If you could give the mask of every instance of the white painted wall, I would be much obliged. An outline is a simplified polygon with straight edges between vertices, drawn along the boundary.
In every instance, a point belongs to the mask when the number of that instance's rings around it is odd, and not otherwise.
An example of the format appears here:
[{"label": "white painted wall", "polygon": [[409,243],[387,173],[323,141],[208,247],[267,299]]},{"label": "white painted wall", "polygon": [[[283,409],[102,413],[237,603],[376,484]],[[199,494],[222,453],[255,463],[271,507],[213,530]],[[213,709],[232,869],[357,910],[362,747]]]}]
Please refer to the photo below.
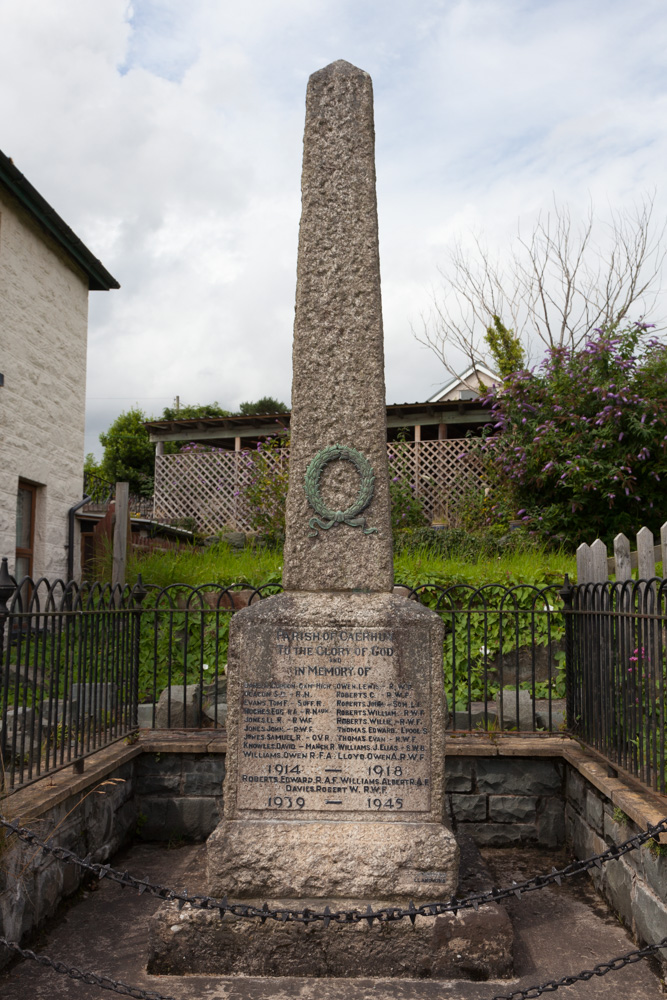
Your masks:
[{"label": "white painted wall", "polygon": [[[40,485],[36,512],[34,576],[66,577],[67,511],[82,498],[88,298],[88,279],[12,197],[0,190],[0,369],[6,382],[0,390],[0,555],[9,557],[10,572],[14,572],[16,501],[19,478]],[[74,547],[76,576],[79,564],[79,539],[77,530]]]}]

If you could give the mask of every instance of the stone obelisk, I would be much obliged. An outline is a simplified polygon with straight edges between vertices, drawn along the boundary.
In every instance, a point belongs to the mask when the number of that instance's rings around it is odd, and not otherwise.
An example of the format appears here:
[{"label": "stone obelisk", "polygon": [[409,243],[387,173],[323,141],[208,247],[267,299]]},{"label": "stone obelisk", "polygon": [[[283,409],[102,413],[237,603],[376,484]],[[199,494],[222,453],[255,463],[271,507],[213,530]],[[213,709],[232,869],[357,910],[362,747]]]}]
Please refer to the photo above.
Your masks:
[{"label": "stone obelisk", "polygon": [[[369,74],[340,60],[311,75],[307,92],[302,181],[302,215],[300,224],[294,333],[290,469],[283,579],[285,590],[317,592],[391,592],[393,581],[392,542],[389,505],[383,336],[375,169],[372,83]],[[334,445],[350,447],[363,456],[375,473],[371,500],[362,513],[368,525],[360,527],[344,521],[327,528],[309,526],[315,514],[304,485],[307,470],[315,455]],[[324,467],[319,488],[331,512],[348,509],[359,489],[360,475],[352,462],[332,460]]]},{"label": "stone obelisk", "polygon": [[311,76],[307,90],[294,342],[290,465],[282,594],[233,616],[228,657],[228,745],[223,821],[207,842],[210,887],[230,895],[327,898],[399,895],[416,899],[432,895],[432,884],[419,878],[424,871],[441,872],[441,891],[454,891],[457,877],[456,843],[444,823],[444,744],[445,710],[442,662],[443,624],[434,612],[394,594],[387,460],[383,345],[375,174],[372,81],[367,73],[340,60]]},{"label": "stone obelisk", "polygon": [[[458,888],[458,848],[445,820],[444,767],[445,704],[442,661],[444,628],[439,616],[417,603],[393,594],[392,547],[387,463],[383,347],[375,176],[372,84],[368,73],[340,60],[311,76],[307,91],[294,341],[290,472],[284,559],[284,593],[237,612],[230,626],[224,818],[207,842],[208,891],[218,896],[297,908],[340,908],[448,897]],[[368,928],[370,938],[359,932],[359,925],[327,929],[323,924],[226,924],[200,913],[190,953],[206,951],[206,961],[190,960],[189,971],[317,975],[392,975],[436,964],[432,924],[420,934],[407,921]],[[169,971],[186,951],[185,923],[174,939],[171,912],[160,923],[161,959],[153,969]]]}]

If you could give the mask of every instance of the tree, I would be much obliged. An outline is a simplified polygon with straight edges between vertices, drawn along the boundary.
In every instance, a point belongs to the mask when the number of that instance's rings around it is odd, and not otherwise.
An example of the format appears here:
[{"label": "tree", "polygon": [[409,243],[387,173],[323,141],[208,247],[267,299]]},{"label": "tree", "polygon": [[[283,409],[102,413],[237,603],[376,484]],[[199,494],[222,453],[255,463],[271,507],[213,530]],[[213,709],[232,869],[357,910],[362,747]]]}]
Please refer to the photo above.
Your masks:
[{"label": "tree", "polygon": [[485,339],[492,356],[496,371],[504,378],[525,367],[525,355],[519,339],[512,330],[507,329],[498,316],[494,315],[492,324],[487,329]]},{"label": "tree", "polygon": [[175,407],[165,407],[161,419],[166,420],[173,420],[202,419],[214,417],[225,417],[231,415],[231,411],[224,409],[215,401],[214,403],[201,405],[197,404],[189,405],[180,405],[177,410]]},{"label": "tree", "polygon": [[644,524],[656,532],[664,519],[664,480],[667,475],[667,344],[646,337],[648,324],[633,323],[622,330],[598,330],[585,346],[573,351],[563,346],[551,347],[540,370],[515,372],[487,393],[494,422],[481,446],[493,492],[498,497],[509,497],[509,517],[521,516],[528,527],[542,536],[575,545],[599,537],[609,543],[618,532],[635,533]]},{"label": "tree", "polygon": [[260,414],[271,414],[288,412],[290,407],[270,396],[261,398],[255,402],[241,402],[238,415],[246,416]]},{"label": "tree", "polygon": [[151,496],[153,492],[154,462],[154,447],[149,438],[149,434],[143,423],[148,419],[140,408],[132,408],[117,417],[106,432],[100,434],[99,439],[104,448],[104,454],[99,467],[100,475],[111,482],[128,481],[131,494],[143,496]]},{"label": "tree", "polygon": [[648,313],[655,299],[665,252],[660,245],[665,227],[657,232],[653,222],[653,197],[645,197],[634,210],[613,211],[605,224],[595,217],[592,207],[582,225],[574,226],[568,208],[554,203],[553,210],[539,217],[531,233],[526,236],[519,229],[508,258],[503,262],[493,257],[480,238],[474,238],[471,252],[466,251],[460,241],[452,248],[447,265],[440,270],[443,281],[442,294],[434,301],[434,316],[423,324],[422,334],[416,338],[433,350],[449,372],[456,375],[457,359],[462,353],[468,365],[491,364],[486,333],[495,316],[511,328],[529,360],[541,357],[545,349],[579,349],[595,329],[611,330],[630,319],[630,310],[636,310],[635,320]]}]

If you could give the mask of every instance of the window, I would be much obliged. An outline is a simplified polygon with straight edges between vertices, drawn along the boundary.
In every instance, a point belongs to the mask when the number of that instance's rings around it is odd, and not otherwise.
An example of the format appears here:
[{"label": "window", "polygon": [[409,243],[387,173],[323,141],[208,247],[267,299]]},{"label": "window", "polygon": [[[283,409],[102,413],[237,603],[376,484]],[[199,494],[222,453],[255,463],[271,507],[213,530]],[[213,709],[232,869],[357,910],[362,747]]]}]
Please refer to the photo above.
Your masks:
[{"label": "window", "polygon": [[20,480],[17,495],[15,577],[19,580],[32,575],[33,567],[36,487]]}]

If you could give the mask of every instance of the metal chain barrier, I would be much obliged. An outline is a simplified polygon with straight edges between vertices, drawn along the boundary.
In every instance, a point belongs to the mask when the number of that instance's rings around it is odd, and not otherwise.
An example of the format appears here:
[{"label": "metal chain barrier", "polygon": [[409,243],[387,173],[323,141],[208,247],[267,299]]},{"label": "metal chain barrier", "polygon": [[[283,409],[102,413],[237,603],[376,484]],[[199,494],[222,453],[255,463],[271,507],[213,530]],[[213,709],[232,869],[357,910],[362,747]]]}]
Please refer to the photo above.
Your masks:
[{"label": "metal chain barrier", "polygon": [[30,950],[21,948],[17,943],[0,936],[0,944],[21,957],[33,960],[41,966],[45,967],[76,980],[124,995],[132,997],[136,1000],[175,1000],[175,998],[133,987],[120,981],[116,981],[107,976],[83,971],[42,954],[37,954]]},{"label": "metal chain barrier", "polygon": [[592,970],[584,970],[578,974],[565,976],[557,980],[552,980],[540,985],[533,986],[508,994],[497,995],[489,1000],[533,1000],[544,993],[553,992],[562,987],[567,987],[582,981],[588,981],[595,976],[600,977],[612,971],[618,971],[627,966],[640,961],[667,946],[667,938],[663,938],[660,942],[628,953],[624,955],[596,965]]},{"label": "metal chain barrier", "polygon": [[[663,938],[660,942],[596,965],[592,970],[585,970],[575,975],[570,975],[506,994],[496,995],[488,1000],[533,1000],[548,992],[553,992],[560,988],[571,986],[581,981],[588,981],[595,976],[599,977],[614,971],[619,971],[628,965],[638,962],[667,946],[667,938]],[[30,950],[22,948],[16,943],[0,937],[0,944],[24,958],[35,960],[40,965],[79,981],[132,997],[136,1000],[176,1000],[172,997],[134,987],[106,976],[90,972],[85,972],[42,954],[36,954]]]},{"label": "metal chain barrier", "polygon": [[90,855],[82,860],[67,848],[58,847],[39,839],[35,833],[0,817],[0,825],[25,842],[65,862],[74,864],[101,879],[106,877],[123,886],[133,888],[141,895],[145,892],[167,901],[178,901],[180,910],[188,903],[192,908],[218,910],[222,919],[226,912],[245,919],[259,919],[263,923],[269,918],[283,922],[310,923],[320,921],[327,927],[331,923],[359,923],[365,919],[371,926],[375,919],[383,923],[409,918],[413,924],[417,916],[429,917],[471,908],[477,910],[481,905],[498,902],[513,896],[520,899],[523,893],[539,890],[554,883],[560,885],[563,879],[572,878],[624,855],[667,832],[667,817],[639,834],[590,858],[572,863],[563,868],[519,882],[513,882],[511,886],[473,893],[462,899],[453,896],[448,902],[442,901],[429,902],[417,906],[411,901],[408,907],[394,906],[373,910],[369,905],[365,911],[358,909],[333,911],[327,906],[321,911],[310,909],[270,908],[267,902],[262,907],[196,894],[190,895],[186,889],[181,892],[138,878],[114,868],[108,864],[92,863]]}]

